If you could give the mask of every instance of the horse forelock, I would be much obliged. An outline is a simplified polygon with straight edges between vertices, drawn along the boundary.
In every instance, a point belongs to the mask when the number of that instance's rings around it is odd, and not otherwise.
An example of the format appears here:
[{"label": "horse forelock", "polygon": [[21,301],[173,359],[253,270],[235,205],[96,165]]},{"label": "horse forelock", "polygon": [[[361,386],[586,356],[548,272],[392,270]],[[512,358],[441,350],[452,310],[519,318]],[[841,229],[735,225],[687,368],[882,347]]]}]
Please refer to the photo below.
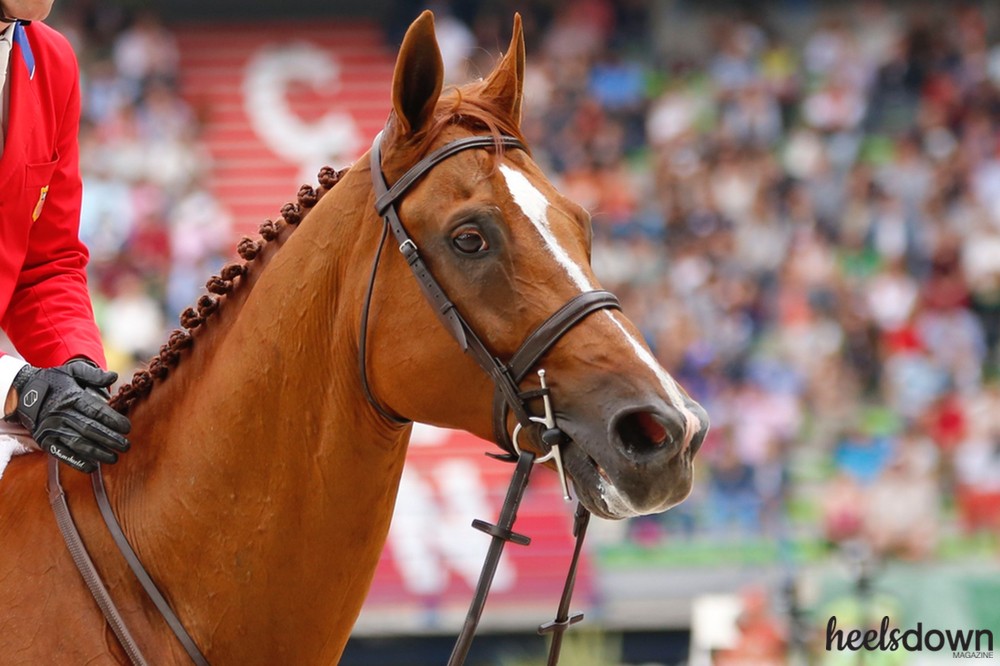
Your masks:
[{"label": "horse forelock", "polygon": [[450,128],[461,127],[477,133],[486,132],[494,138],[498,155],[502,154],[503,148],[501,137],[505,135],[515,137],[527,146],[527,142],[522,132],[518,121],[512,117],[499,101],[484,94],[482,81],[451,87],[443,93],[427,126],[414,136],[408,148],[414,152],[409,162],[414,162],[432,150],[442,139],[442,135]]},{"label": "horse forelock", "polygon": [[280,246],[283,236],[291,233],[325,194],[337,184],[348,169],[336,170],[328,166],[322,168],[318,175],[318,188],[307,184],[301,186],[297,195],[297,202],[289,202],[281,207],[279,219],[263,221],[258,230],[259,238],[243,237],[237,244],[237,253],[243,261],[225,265],[219,274],[211,276],[206,283],[208,293],[201,295],[195,305],[184,310],[179,317],[182,328],[174,330],[157,355],[148,361],[145,368],[136,372],[128,383],[121,386],[108,403],[118,411],[126,415],[136,403],[149,395],[157,383],[164,381],[184,357],[183,352],[193,346],[196,340],[193,330],[205,328],[209,319],[216,315],[234,293],[242,292],[251,271],[258,270],[273,254],[264,255],[262,250],[272,245]]}]

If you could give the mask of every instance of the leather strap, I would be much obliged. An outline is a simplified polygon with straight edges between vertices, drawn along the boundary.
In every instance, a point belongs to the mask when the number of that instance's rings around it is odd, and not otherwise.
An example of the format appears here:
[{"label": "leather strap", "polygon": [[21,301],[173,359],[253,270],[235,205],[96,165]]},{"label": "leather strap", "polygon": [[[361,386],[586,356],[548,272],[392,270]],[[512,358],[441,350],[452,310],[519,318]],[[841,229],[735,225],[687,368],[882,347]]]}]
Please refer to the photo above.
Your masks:
[{"label": "leather strap", "polygon": [[526,150],[523,144],[514,137],[502,136],[495,140],[492,136],[473,136],[451,142],[432,152],[414,165],[389,189],[381,168],[381,141],[383,132],[379,132],[374,139],[370,154],[370,164],[373,187],[376,199],[376,210],[392,233],[400,251],[410,267],[425,297],[444,326],[456,340],[463,352],[468,350],[469,344],[466,333],[469,329],[461,319],[453,303],[447,296],[429,270],[421,257],[416,244],[406,230],[399,217],[395,205],[398,199],[432,167],[456,153],[474,148],[498,147],[502,146]]},{"label": "leather strap", "polygon": [[462,666],[465,662],[483,611],[504,547],[509,540],[522,545],[528,545],[531,541],[526,537],[513,533],[512,528],[534,463],[535,455],[526,451],[520,454],[496,526],[480,521],[474,521],[472,526],[491,535],[491,543],[464,624],[446,666]]},{"label": "leather strap", "polygon": [[558,664],[563,636],[566,630],[573,625],[583,620],[584,614],[580,612],[570,614],[570,607],[581,552],[591,514],[582,504],[578,503],[574,520],[573,534],[575,538],[575,547],[555,620],[540,626],[538,630],[539,634],[553,633],[547,665],[554,666]]},{"label": "leather strap", "polygon": [[[573,298],[536,328],[521,345],[505,368],[505,373],[512,381],[517,386],[539,359],[579,322],[597,310],[609,308],[620,309],[620,303],[612,293],[602,290],[596,290],[583,293]],[[497,382],[494,396],[493,417],[494,437],[501,446],[509,451],[514,451],[507,427],[507,416],[508,406],[512,404],[510,397],[503,393],[501,383]],[[519,394],[517,402],[522,403],[525,394]]]},{"label": "leather strap", "polygon": [[111,535],[130,568],[161,615],[194,664],[198,666],[209,666],[209,663],[157,587],[128,541],[116,517],[106,494],[101,466],[100,463],[91,475],[93,490],[100,512]]},{"label": "leather strap", "polygon": [[106,588],[89,555],[73,520],[59,477],[59,461],[51,455],[48,460],[48,488],[49,500],[58,525],[71,556],[93,597],[113,632],[134,666],[146,666],[147,662],[136,642],[132,636]]},{"label": "leather strap", "polygon": [[[471,526],[493,537],[490,545],[469,611],[446,666],[463,666],[470,650],[506,542],[528,546],[531,538],[513,532],[513,525],[536,458],[530,451],[520,453],[496,526],[476,519]],[[553,633],[547,666],[557,666],[559,658],[563,634],[567,629],[583,619],[583,613],[570,613],[570,606],[583,544],[591,513],[578,502],[574,520],[573,534],[575,538],[574,551],[555,620],[540,626],[537,633],[542,634]]]},{"label": "leather strap", "polygon": [[[384,178],[374,179],[376,199],[375,207],[379,215],[385,215],[387,208],[391,206],[430,169],[454,154],[473,148],[495,148],[499,150],[504,147],[520,149],[527,152],[526,146],[519,140],[514,137],[503,135],[496,137],[485,135],[468,137],[455,140],[435,150],[416,163],[390,188],[386,189]],[[383,131],[376,136],[374,141],[372,158],[373,174],[376,169],[381,175],[381,164],[380,149]]]},{"label": "leather strap", "polygon": [[510,373],[518,383],[547,351],[580,321],[592,313],[602,309],[621,309],[620,302],[614,294],[604,290],[595,290],[580,294],[569,301],[531,333],[508,363]]},{"label": "leather strap", "polygon": [[[447,296],[420,256],[418,247],[406,230],[397,212],[396,203],[428,170],[450,156],[470,148],[509,147],[527,150],[515,137],[479,136],[456,140],[436,150],[413,166],[390,188],[381,169],[381,133],[375,137],[370,154],[370,165],[376,208],[385,225],[373,265],[362,315],[360,360],[362,381],[369,403],[384,416],[396,421],[403,420],[388,412],[373,395],[367,380],[365,345],[370,305],[380,254],[387,235],[391,232],[427,300],[442,323],[464,352],[471,354],[495,384],[493,422],[495,441],[507,453],[496,457],[517,463],[497,524],[493,525],[479,520],[473,521],[473,527],[491,535],[492,541],[464,624],[447,666],[461,666],[465,661],[481,617],[504,546],[509,540],[523,546],[531,542],[528,537],[514,533],[512,528],[535,458],[534,453],[516,450],[506,426],[508,409],[524,428],[534,425],[527,406],[527,400],[548,395],[546,389],[520,392],[519,383],[540,358],[574,326],[595,311],[607,308],[621,309],[617,298],[609,292],[597,290],[580,294],[569,301],[535,329],[506,364],[493,355]],[[554,632],[549,659],[550,666],[558,662],[563,631],[583,618],[582,614],[569,615],[569,610],[577,567],[590,514],[582,505],[578,505],[574,529],[576,545],[555,621],[539,628],[540,633]],[[552,434],[557,439],[565,436],[555,426],[542,435],[543,442]]]},{"label": "leather strap", "polygon": [[[524,149],[523,144],[515,137],[501,136],[499,140],[486,136],[469,137],[452,142],[438,149],[410,168],[392,188],[388,187],[381,169],[381,132],[375,137],[370,154],[370,166],[377,207],[386,226],[393,236],[428,302],[446,330],[451,334],[463,351],[470,354],[510,401],[510,408],[521,423],[527,426],[531,424],[530,417],[519,398],[517,387],[510,379],[503,364],[487,348],[464,319],[432,274],[421,257],[417,245],[407,231],[397,213],[395,203],[428,169],[455,153],[472,148],[502,146]],[[369,388],[366,392],[372,405],[381,413],[398,422],[403,420],[391,414],[374,397]],[[361,357],[362,383],[368,386],[366,359]],[[366,328],[370,299],[366,302],[362,320]],[[373,285],[378,259],[376,255],[369,287]],[[513,454],[513,444],[502,444],[509,454]],[[368,331],[362,330],[362,336],[366,337]],[[372,296],[369,289],[368,300]]]},{"label": "leather strap", "polygon": [[374,407],[378,413],[391,422],[403,425],[410,423],[410,420],[399,416],[389,411],[375,396],[371,388],[367,372],[367,343],[371,303],[381,255],[389,230],[388,225],[383,225],[383,230],[372,263],[361,316],[358,351],[361,384],[368,403]]}]

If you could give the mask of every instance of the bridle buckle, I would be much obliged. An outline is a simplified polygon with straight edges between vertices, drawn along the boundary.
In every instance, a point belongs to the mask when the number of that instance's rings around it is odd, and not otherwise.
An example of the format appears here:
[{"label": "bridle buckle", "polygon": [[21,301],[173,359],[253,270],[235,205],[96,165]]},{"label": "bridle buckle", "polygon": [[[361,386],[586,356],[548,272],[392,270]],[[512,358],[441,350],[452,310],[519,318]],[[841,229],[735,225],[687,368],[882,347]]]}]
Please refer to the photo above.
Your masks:
[{"label": "bridle buckle", "polygon": [[409,256],[409,255],[418,251],[418,249],[414,241],[410,238],[406,238],[403,243],[399,245],[399,252],[405,256]]}]

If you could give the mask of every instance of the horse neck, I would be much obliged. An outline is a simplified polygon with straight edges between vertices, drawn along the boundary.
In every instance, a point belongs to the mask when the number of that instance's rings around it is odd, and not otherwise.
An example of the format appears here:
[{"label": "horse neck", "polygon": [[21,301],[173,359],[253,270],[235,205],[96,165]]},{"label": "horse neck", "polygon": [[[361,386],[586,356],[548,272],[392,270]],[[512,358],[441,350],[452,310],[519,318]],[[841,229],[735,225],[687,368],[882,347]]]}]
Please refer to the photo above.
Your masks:
[{"label": "horse neck", "polygon": [[[133,449],[118,467],[108,469],[113,501],[131,541],[157,580],[162,580],[200,640],[243,663],[255,662],[279,648],[284,663],[319,663],[314,660],[339,652],[364,599],[385,538],[404,459],[408,429],[390,428],[376,418],[363,396],[358,373],[357,334],[364,279],[377,243],[378,226],[358,213],[372,208],[364,173],[353,173],[327,194],[272,256],[242,298],[225,303],[175,371],[133,410]],[[220,622],[204,604],[208,591],[229,609],[228,622]],[[280,636],[297,636],[294,647],[274,640]],[[303,632],[303,623],[316,625],[312,632]]]}]

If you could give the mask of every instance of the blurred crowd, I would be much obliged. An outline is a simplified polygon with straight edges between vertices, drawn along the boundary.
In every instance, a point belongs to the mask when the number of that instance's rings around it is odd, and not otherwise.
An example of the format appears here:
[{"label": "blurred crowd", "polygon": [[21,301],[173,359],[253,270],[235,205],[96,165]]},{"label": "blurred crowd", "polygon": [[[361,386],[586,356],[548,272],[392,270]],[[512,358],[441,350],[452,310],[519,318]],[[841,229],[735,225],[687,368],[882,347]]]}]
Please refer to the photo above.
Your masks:
[{"label": "blurred crowd", "polygon": [[[525,130],[537,157],[567,195],[595,213],[595,268],[605,285],[619,295],[662,361],[707,408],[713,423],[693,498],[664,517],[634,523],[636,538],[654,543],[680,535],[785,537],[803,525],[822,527],[819,536],[834,545],[860,538],[881,555],[918,559],[934,556],[945,537],[1000,531],[1000,91],[1000,23],[988,4],[956,3],[891,8],[879,1],[839,3],[835,9],[809,9],[783,21],[784,3],[761,3],[756,10],[722,12],[687,3],[585,1],[527,14],[528,60]],[[476,45],[494,43],[503,12],[469,10],[460,17]],[[482,51],[469,49],[464,65],[472,75],[489,70]],[[698,45],[675,48],[668,38],[688,31],[705,36]]]},{"label": "blurred crowd", "polygon": [[[634,538],[645,544],[697,535],[719,538],[783,536],[807,526],[833,545],[861,538],[880,553],[914,559],[932,557],[948,534],[1000,533],[1000,45],[1000,27],[986,5],[950,3],[894,10],[877,1],[839,3],[835,9],[797,13],[797,24],[779,20],[766,2],[757,11],[711,12],[693,3],[593,0],[558,3],[521,2],[529,48],[524,128],[536,157],[563,192],[594,213],[596,269],[605,286],[616,293],[663,363],[708,410],[713,422],[692,499],[663,517],[633,522]],[[86,191],[81,233],[93,252],[92,279],[98,314],[114,364],[123,369],[152,352],[233,244],[230,220],[204,185],[213,165],[199,138],[199,117],[178,93],[178,51],[172,34],[159,19],[92,2],[65,7],[57,21],[81,56],[84,100],[80,151]],[[448,80],[457,83],[487,71],[513,11],[502,2],[436,6]],[[663,26],[686,21],[705,38],[675,49]]]},{"label": "blurred crowd", "polygon": [[103,333],[111,366],[128,376],[137,363],[147,360],[165,342],[165,332],[176,326],[177,313],[195,301],[205,280],[230,255],[234,241],[228,214],[205,187],[211,168],[210,156],[199,138],[202,125],[196,112],[179,94],[179,51],[173,34],[154,13],[131,12],[108,2],[90,1],[60,7],[53,24],[72,41],[81,65],[82,108],[80,133],[81,173],[85,184],[80,235],[91,251],[90,278],[96,314]]}]

